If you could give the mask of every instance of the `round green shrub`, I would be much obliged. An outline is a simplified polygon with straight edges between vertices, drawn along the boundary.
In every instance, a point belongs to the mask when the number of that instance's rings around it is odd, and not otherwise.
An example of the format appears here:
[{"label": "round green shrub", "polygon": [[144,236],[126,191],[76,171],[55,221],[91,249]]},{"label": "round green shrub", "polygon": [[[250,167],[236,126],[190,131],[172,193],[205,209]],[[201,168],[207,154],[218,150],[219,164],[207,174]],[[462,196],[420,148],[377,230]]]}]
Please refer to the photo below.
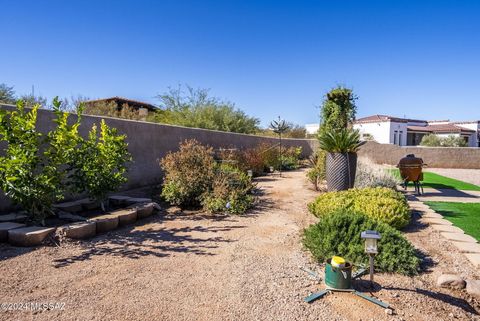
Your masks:
[{"label": "round green shrub", "polygon": [[374,188],[352,189],[344,191],[323,193],[313,202],[308,205],[310,212],[318,217],[328,215],[339,210],[352,210],[383,222],[395,228],[400,229],[406,226],[410,220],[410,214],[407,202],[402,194],[389,188],[382,188],[378,187]]},{"label": "round green shrub", "polygon": [[207,211],[215,213],[223,212],[227,212],[231,214],[243,214],[252,206],[254,199],[251,192],[254,187],[249,177],[243,172],[232,165],[223,164],[216,167],[216,173],[212,184],[212,188],[203,196],[202,205]]},{"label": "round green shrub", "polygon": [[321,218],[320,222],[311,226],[304,230],[303,241],[304,246],[310,251],[315,259],[320,263],[324,263],[326,259],[336,255],[342,256],[349,261],[355,264],[368,263],[368,255],[364,253],[364,241],[360,236],[362,231],[369,230],[377,230],[381,235],[379,242],[379,252],[375,259],[375,267],[378,271],[389,272],[394,272],[406,275],[413,275],[418,273],[420,260],[416,255],[416,251],[409,241],[404,238],[399,231],[377,220],[372,219],[360,213],[356,213],[352,211],[344,211],[340,210],[330,214]]}]

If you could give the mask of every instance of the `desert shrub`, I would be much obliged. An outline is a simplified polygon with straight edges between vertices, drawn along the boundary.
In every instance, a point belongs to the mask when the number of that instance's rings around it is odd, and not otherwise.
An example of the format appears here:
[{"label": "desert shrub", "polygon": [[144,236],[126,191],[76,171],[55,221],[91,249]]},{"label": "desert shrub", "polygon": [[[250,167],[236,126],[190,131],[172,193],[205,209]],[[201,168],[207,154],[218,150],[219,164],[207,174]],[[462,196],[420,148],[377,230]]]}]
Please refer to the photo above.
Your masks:
[{"label": "desert shrub", "polygon": [[282,157],[279,157],[279,146],[265,143],[261,143],[255,147],[242,150],[232,151],[225,151],[220,153],[220,157],[222,160],[226,160],[234,166],[245,172],[248,170],[252,170],[254,176],[259,176],[266,172],[269,172],[269,167],[279,168],[281,163],[283,170],[288,170],[295,169],[299,167],[302,150],[302,147],[282,147]]},{"label": "desert shrub", "polygon": [[416,251],[412,245],[402,236],[400,232],[389,226],[377,220],[372,219],[364,215],[350,211],[338,210],[327,215],[321,218],[320,222],[311,226],[304,230],[303,241],[304,246],[309,250],[317,261],[323,263],[327,258],[331,258],[334,255],[339,255],[356,264],[364,263],[368,264],[368,256],[364,252],[364,241],[360,236],[362,231],[369,230],[376,230],[381,234],[381,238],[379,242],[379,252],[375,259],[375,265],[377,270],[385,272],[394,272],[409,275],[417,274],[419,268],[420,260],[416,255]]},{"label": "desert shrub", "polygon": [[424,135],[420,143],[421,146],[432,147],[465,147],[469,144],[465,141],[463,137],[456,136],[454,135],[450,135],[447,137],[443,137],[433,134]]},{"label": "desert shrub", "polygon": [[288,147],[282,148],[282,154],[280,158],[280,163],[282,167],[282,170],[288,170],[297,169],[299,166],[299,162],[301,157],[302,151],[302,147],[295,147],[291,146],[293,147]]},{"label": "desert shrub", "polygon": [[310,212],[318,217],[327,216],[334,212],[344,210],[352,210],[383,222],[393,227],[398,229],[402,228],[408,224],[410,219],[409,209],[406,200],[402,194],[389,188],[378,188],[349,189],[351,190],[335,192],[328,192],[321,195],[313,202],[308,205]]},{"label": "desert shrub", "polygon": [[204,146],[194,139],[187,140],[181,144],[179,151],[169,153],[162,159],[160,164],[165,173],[164,183],[162,191],[162,195],[166,200],[172,204],[187,207],[191,206],[196,207],[200,206],[204,193],[210,189],[215,173],[215,163],[212,148]]},{"label": "desert shrub", "polygon": [[309,158],[309,162],[311,167],[307,173],[307,177],[314,186],[315,190],[319,191],[319,185],[322,181],[326,179],[326,152],[320,149],[319,149]]},{"label": "desert shrub", "polygon": [[125,174],[127,172],[126,163],[131,161],[131,156],[128,150],[125,135],[119,135],[116,128],[109,127],[102,118],[100,125],[100,131],[99,136],[95,123],[90,131],[87,139],[83,141],[79,149],[75,152],[75,156],[72,161],[73,175],[73,183],[77,192],[86,192],[89,197],[100,202],[105,211],[104,202],[110,192],[116,191],[121,185],[127,181]]},{"label": "desert shrub", "polygon": [[252,149],[247,149],[241,152],[239,160],[240,167],[244,170],[252,170],[254,176],[258,176],[262,175],[265,171],[264,156],[260,153],[258,148],[250,148]]},{"label": "desert shrub", "polygon": [[243,172],[232,165],[222,164],[215,167],[215,175],[211,189],[207,191],[203,197],[202,202],[203,207],[208,211],[213,213],[226,212],[233,214],[243,214],[252,206],[254,198],[251,194],[252,190],[254,187],[249,177]]},{"label": "desert shrub", "polygon": [[362,159],[358,161],[357,166],[355,182],[355,187],[359,188],[374,187],[385,187],[390,188],[395,190],[397,185],[401,183],[397,175],[396,177],[393,172],[386,169],[374,163],[368,159]]},{"label": "desert shrub", "polygon": [[80,141],[78,130],[80,116],[72,126],[68,124],[68,114],[60,111],[61,102],[55,97],[53,104],[55,127],[47,134],[43,134],[38,131],[36,126],[38,109],[42,106],[37,104],[27,112],[23,101],[18,101],[16,110],[10,111],[0,110],[0,141],[6,144],[3,155],[0,159],[0,187],[13,202],[22,206],[27,212],[32,220],[43,224],[46,217],[53,214],[52,205],[63,198],[66,190],[68,169],[66,165],[71,159]]}]

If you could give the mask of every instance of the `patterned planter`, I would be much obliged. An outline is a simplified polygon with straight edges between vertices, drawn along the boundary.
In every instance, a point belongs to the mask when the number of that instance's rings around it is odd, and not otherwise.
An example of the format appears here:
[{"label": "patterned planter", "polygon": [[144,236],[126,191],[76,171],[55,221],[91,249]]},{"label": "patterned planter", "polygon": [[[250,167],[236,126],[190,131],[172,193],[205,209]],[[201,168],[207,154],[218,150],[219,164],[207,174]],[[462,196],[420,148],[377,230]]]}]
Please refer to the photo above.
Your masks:
[{"label": "patterned planter", "polygon": [[356,170],[357,160],[357,153],[328,153],[326,159],[326,175],[327,185],[328,191],[337,191],[346,190],[354,186]]}]

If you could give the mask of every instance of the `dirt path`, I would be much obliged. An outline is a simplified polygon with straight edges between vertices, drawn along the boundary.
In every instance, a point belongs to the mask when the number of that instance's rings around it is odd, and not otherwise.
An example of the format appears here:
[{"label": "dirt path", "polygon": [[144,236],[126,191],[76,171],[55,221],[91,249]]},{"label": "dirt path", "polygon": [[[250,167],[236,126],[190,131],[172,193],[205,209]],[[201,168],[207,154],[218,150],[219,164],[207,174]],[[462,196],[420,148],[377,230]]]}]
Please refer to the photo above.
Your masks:
[{"label": "dirt path", "polygon": [[414,278],[379,274],[376,280],[386,288],[372,294],[396,307],[394,316],[386,315],[383,309],[346,293],[334,294],[308,305],[302,301],[304,297],[322,287],[298,267],[306,267],[321,273],[321,269],[312,263],[308,254],[302,250],[300,243],[300,231],[316,219],[306,211],[306,204],[316,196],[305,180],[304,170],[285,173],[283,178],[268,177],[258,180],[263,193],[261,205],[247,217],[231,217],[221,220],[164,216],[158,215],[135,226],[97,237],[82,243],[40,248],[35,250],[21,250],[4,245],[0,246],[0,302],[65,302],[64,310],[55,309],[41,312],[21,311],[0,312],[0,320],[254,320],[446,320],[456,318],[464,320],[476,318],[476,304],[460,292],[438,292],[432,289],[432,283],[442,268],[458,269],[458,265],[467,266],[461,270],[467,276],[474,276],[465,261],[445,258],[442,244],[428,227],[413,225],[407,236],[424,251],[433,252],[429,266],[430,272]]}]

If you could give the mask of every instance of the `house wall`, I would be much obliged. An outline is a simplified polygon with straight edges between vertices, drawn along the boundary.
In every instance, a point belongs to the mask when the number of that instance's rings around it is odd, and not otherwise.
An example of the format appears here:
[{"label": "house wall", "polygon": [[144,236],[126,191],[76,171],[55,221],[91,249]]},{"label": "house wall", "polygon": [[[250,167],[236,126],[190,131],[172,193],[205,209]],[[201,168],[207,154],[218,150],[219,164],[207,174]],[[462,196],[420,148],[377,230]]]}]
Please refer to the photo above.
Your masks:
[{"label": "house wall", "polygon": [[[167,125],[105,117],[84,115],[82,119],[82,124],[79,130],[84,138],[94,123],[98,124],[103,117],[109,126],[117,128],[119,133],[127,135],[128,148],[133,157],[133,162],[129,164],[128,181],[122,189],[128,189],[160,183],[163,175],[158,161],[169,152],[178,150],[179,143],[187,139],[195,138],[200,142],[211,146],[216,149],[223,147],[243,149],[254,147],[261,143],[277,144],[279,140],[275,138],[208,130]],[[315,139],[282,139],[283,146],[301,146],[303,156],[308,157],[319,146]],[[54,128],[53,113],[48,110],[38,110],[37,125],[40,132],[47,132]],[[0,192],[0,211],[7,209],[10,205],[6,198]],[[1,109],[13,109],[12,105],[0,105]],[[71,115],[71,120],[74,121],[76,115]]]},{"label": "house wall", "polygon": [[376,142],[383,144],[389,144],[394,141],[391,138],[391,122],[376,122],[374,123],[358,123],[353,125],[353,128],[359,130],[360,134],[364,134],[367,133],[371,135]]},{"label": "house wall", "polygon": [[313,124],[307,124],[305,125],[305,129],[307,134],[311,134],[312,135],[317,133],[319,129],[320,126],[319,123],[315,123]]},{"label": "house wall", "polygon": [[478,122],[472,122],[470,123],[464,123],[456,124],[459,126],[476,131],[476,133],[472,134],[470,139],[469,142],[470,143],[469,146],[472,147],[480,147],[479,142],[480,142],[479,138],[480,128],[480,123]]},{"label": "house wall", "polygon": [[[406,146],[407,144],[407,123],[404,123],[390,122],[390,143],[402,146]],[[397,139],[394,138],[395,135],[397,135]]]},{"label": "house wall", "polygon": [[413,154],[422,158],[429,167],[446,168],[480,169],[480,148],[476,147],[431,147],[409,146],[398,146],[391,144],[379,144],[375,142],[368,142],[360,148],[358,153],[360,157],[366,157],[378,164],[396,165],[401,158],[408,154]]}]

